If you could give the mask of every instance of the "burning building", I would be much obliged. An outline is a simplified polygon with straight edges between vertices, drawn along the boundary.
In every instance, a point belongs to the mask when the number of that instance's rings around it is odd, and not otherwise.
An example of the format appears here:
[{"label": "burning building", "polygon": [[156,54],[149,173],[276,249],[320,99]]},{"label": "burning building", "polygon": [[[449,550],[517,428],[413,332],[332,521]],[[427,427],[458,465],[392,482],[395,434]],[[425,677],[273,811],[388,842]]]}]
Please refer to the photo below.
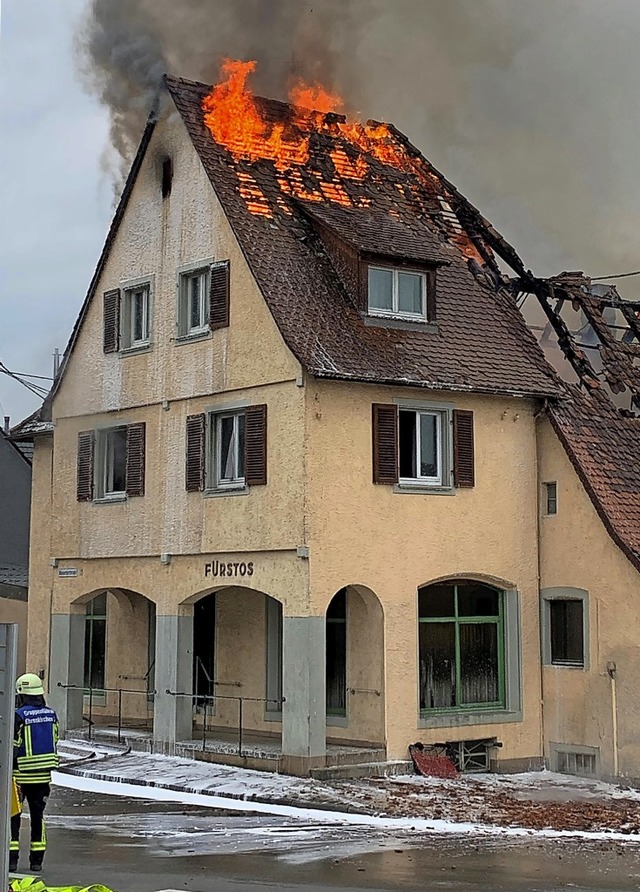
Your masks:
[{"label": "burning building", "polygon": [[[621,413],[607,391],[633,391],[638,330],[634,306],[596,295],[582,277],[537,280],[481,213],[390,124],[351,122],[339,113],[339,100],[318,87],[298,85],[288,104],[253,96],[247,84],[252,63],[229,63],[218,87],[167,77],[162,94],[171,111],[149,120],[46,409],[52,425],[35,446],[29,664],[47,676],[50,696],[68,731],[110,726],[142,746],[294,772],[322,771],[335,765],[405,760],[409,743],[448,740],[462,765],[514,770],[548,763],[560,769],[640,776],[640,744],[634,739],[638,560],[635,401]],[[564,324],[558,301],[583,312],[598,340],[599,368]],[[572,371],[574,384],[565,383],[540,349],[551,333]],[[527,294],[552,329],[528,327],[518,306]],[[610,333],[606,309],[622,314],[635,341]]]}]

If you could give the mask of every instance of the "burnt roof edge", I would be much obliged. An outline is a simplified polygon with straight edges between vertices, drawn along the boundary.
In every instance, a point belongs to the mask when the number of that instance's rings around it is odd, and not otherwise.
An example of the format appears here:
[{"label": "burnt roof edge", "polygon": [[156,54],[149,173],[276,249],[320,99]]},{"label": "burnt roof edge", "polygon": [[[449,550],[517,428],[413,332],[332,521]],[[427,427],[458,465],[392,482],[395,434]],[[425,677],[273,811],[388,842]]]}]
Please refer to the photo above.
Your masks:
[{"label": "burnt roof edge", "polygon": [[554,414],[552,405],[547,411],[550,422],[574,469],[600,519],[612,540],[630,562],[636,570],[640,572],[640,556],[628,545],[611,520],[606,509],[600,500],[570,442],[563,430],[560,423]]}]

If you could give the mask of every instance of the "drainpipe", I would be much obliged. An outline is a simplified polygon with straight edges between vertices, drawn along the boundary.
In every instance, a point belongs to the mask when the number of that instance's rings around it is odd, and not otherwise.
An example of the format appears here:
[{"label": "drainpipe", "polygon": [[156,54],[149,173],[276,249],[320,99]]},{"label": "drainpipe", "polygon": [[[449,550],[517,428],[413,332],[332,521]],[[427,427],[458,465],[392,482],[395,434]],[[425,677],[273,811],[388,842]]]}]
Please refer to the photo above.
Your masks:
[{"label": "drainpipe", "polygon": [[545,708],[544,685],[544,670],[542,648],[542,621],[541,580],[542,572],[540,506],[541,493],[540,488],[540,464],[539,431],[540,418],[545,418],[549,400],[545,399],[541,407],[534,412],[536,457],[535,478],[536,543],[537,561],[537,587],[539,626],[538,639],[538,648],[540,679],[540,743],[543,765],[546,766],[545,743]]},{"label": "drainpipe", "polygon": [[610,677],[611,685],[612,728],[613,760],[613,771],[614,777],[618,777],[619,771],[618,748],[618,735],[617,704],[616,675],[617,670],[616,663],[612,661],[607,663],[607,673]]}]

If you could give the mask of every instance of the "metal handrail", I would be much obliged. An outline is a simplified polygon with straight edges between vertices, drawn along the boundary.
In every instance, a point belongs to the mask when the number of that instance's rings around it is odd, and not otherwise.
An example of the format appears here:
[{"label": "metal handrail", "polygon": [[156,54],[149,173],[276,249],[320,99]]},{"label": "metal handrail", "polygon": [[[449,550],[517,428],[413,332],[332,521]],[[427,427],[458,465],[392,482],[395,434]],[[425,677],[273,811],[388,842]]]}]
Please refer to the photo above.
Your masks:
[{"label": "metal handrail", "polygon": [[94,692],[103,693],[114,693],[118,694],[118,713],[117,742],[121,744],[122,734],[122,694],[144,694],[147,698],[156,696],[157,691],[124,689],[120,688],[108,688],[104,687],[96,688],[58,682],[57,687],[65,689],[69,689],[82,691],[83,693],[88,692],[89,700],[89,707],[87,737],[88,741],[92,739],[93,727],[93,698]]},{"label": "metal handrail", "polygon": [[141,676],[131,676],[120,674],[117,678],[124,680],[139,680],[148,681],[149,677],[155,666],[155,659],[149,666],[145,674]]},{"label": "metal handrail", "polygon": [[[244,702],[273,703],[282,705],[287,699],[283,697],[249,697],[218,694],[205,695],[173,691],[167,688],[164,693],[169,696],[189,698],[193,701],[204,701],[202,751],[206,752],[207,732],[207,715],[210,704],[217,700],[237,701],[238,705],[238,755],[243,757],[243,730]],[[142,694],[154,697],[158,694],[158,690],[154,691],[103,687],[96,688],[58,682],[56,687],[81,691],[89,695],[89,706],[87,740],[91,740],[93,735],[93,703],[95,691],[101,694],[114,693],[118,695],[118,715],[117,738],[119,744],[122,739],[122,694]],[[238,682],[220,683],[215,684],[234,686],[243,686]]]},{"label": "metal handrail", "polygon": [[272,697],[268,698],[248,697],[225,695],[201,695],[185,692],[179,692],[173,691],[167,688],[165,694],[176,697],[183,697],[195,700],[205,701],[204,706],[203,729],[202,752],[206,752],[207,717],[208,701],[224,700],[237,701],[238,705],[238,756],[243,757],[243,725],[244,703],[249,702],[272,703],[282,703],[286,702],[286,698],[282,698]]}]

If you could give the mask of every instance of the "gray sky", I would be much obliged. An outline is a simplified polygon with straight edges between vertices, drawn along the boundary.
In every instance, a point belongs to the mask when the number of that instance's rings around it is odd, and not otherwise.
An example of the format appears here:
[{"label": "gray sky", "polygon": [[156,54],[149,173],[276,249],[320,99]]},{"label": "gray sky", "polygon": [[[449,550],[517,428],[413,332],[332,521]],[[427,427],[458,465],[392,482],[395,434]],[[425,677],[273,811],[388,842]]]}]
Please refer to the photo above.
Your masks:
[{"label": "gray sky", "polygon": [[[133,142],[146,117],[150,84],[163,67],[187,77],[210,79],[224,51],[244,58],[257,55],[263,76],[256,87],[282,97],[291,60],[312,62],[329,53],[332,82],[361,115],[394,122],[492,221],[539,276],[576,268],[595,275],[640,268],[640,118],[637,95],[640,73],[640,1],[628,0],[314,0],[313,4],[286,0],[90,0],[95,11],[91,60],[95,83],[116,117],[125,113]],[[97,99],[82,93],[72,38],[89,0],[3,0],[0,43],[0,360],[15,371],[50,374],[54,346],[63,350],[95,266],[111,215],[112,183],[100,163],[109,139],[109,115]],[[10,414],[15,423],[39,404],[29,393],[0,374],[0,414]],[[638,296],[640,279],[628,279],[625,295]]]},{"label": "gray sky", "polygon": [[[82,91],[75,73],[72,45],[74,27],[85,0],[6,0],[2,3],[0,41],[0,314],[0,359],[10,370],[51,376],[53,348],[63,350],[89,282],[111,214],[111,185],[100,169],[100,158],[108,135],[107,113]],[[0,400],[2,415],[10,414],[14,423],[38,407],[40,401],[6,376],[0,374]]]}]

